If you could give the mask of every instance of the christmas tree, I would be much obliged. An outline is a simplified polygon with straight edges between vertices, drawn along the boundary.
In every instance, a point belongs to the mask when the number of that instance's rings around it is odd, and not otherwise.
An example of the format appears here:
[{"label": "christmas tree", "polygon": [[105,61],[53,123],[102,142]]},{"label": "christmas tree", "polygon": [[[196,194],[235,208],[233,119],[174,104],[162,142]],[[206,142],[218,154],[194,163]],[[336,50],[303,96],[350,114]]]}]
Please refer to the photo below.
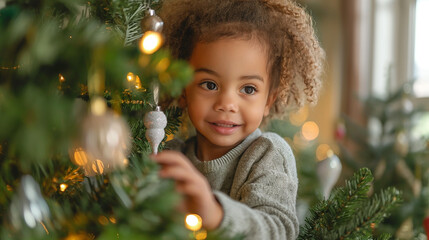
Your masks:
[{"label": "christmas tree", "polygon": [[[166,49],[147,51],[142,40],[147,31],[143,28],[160,23],[149,9],[157,10],[161,3],[157,1],[113,0],[67,1],[63,0],[7,1],[6,7],[0,10],[0,129],[0,239],[229,239],[221,234],[208,233],[196,226],[184,222],[185,216],[175,209],[180,197],[174,190],[174,184],[170,181],[160,179],[157,174],[158,166],[147,157],[157,147],[146,139],[146,133],[151,127],[145,127],[144,116],[160,105],[166,116],[166,135],[159,148],[178,131],[181,113],[180,109],[163,104],[178,96],[191,77],[192,71],[186,62],[172,59]],[[361,203],[367,184],[366,179],[362,185],[350,185],[358,192],[356,200]],[[381,193],[381,203],[387,203],[396,196],[396,192]],[[338,193],[335,199],[349,199],[344,193]],[[373,200],[369,203],[376,209],[380,201]],[[358,223],[353,222],[350,231],[355,231]],[[326,217],[331,214],[328,207]],[[314,222],[309,222],[310,230]],[[350,208],[358,209],[356,204]],[[315,220],[314,227],[320,223]]]},{"label": "christmas tree", "polygon": [[423,110],[413,105],[412,83],[407,83],[399,89],[383,97],[372,96],[364,101],[365,111],[368,122],[366,126],[362,126],[344,116],[344,123],[347,137],[341,141],[342,153],[342,159],[353,170],[366,166],[373,172],[375,177],[373,187],[376,192],[389,186],[393,186],[403,192],[403,203],[380,227],[380,231],[388,232],[401,239],[411,239],[418,236],[424,236],[423,220],[428,217],[429,202],[428,187],[428,173],[429,167],[427,160],[429,154],[427,137],[417,135],[419,129],[415,128],[416,123]]},{"label": "christmas tree", "polygon": [[[172,59],[167,51],[161,49],[152,54],[140,52],[138,45],[143,33],[140,25],[150,8],[157,8],[158,1],[66,1],[42,0],[38,1],[9,1],[0,12],[0,80],[0,172],[0,218],[2,222],[0,232],[0,239],[190,239],[218,239],[217,235],[210,235],[192,226],[188,226],[192,231],[185,228],[185,216],[175,209],[180,197],[175,191],[172,182],[160,179],[157,174],[158,166],[147,158],[152,149],[145,137],[144,114],[153,110],[160,102],[179,95],[191,76],[192,71],[186,62]],[[165,129],[167,138],[171,138],[178,127],[181,111],[173,106],[164,110],[168,123]]]}]

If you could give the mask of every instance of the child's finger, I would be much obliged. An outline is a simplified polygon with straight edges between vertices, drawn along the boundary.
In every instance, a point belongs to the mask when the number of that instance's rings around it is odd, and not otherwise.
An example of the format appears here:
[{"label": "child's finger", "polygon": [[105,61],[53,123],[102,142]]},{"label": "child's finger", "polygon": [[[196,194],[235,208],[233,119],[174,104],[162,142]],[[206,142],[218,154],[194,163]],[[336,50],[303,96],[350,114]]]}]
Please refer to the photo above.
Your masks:
[{"label": "child's finger", "polygon": [[159,173],[162,178],[168,178],[175,179],[175,180],[188,182],[192,177],[193,173],[191,172],[187,169],[180,166],[174,165],[165,165],[167,166],[163,166]]},{"label": "child's finger", "polygon": [[192,166],[191,164],[183,154],[175,151],[170,151],[166,150],[156,155],[152,155],[151,158],[160,164],[165,165],[179,165],[187,168],[191,168]]}]

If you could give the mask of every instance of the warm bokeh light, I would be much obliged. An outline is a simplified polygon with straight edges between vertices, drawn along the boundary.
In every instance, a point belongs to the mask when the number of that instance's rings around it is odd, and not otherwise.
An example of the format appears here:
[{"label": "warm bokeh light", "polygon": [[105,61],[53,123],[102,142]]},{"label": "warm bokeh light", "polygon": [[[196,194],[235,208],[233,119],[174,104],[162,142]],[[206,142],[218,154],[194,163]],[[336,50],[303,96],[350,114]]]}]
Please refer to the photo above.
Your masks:
[{"label": "warm bokeh light", "polygon": [[162,40],[162,36],[160,33],[152,31],[147,31],[143,36],[141,39],[139,46],[141,51],[146,54],[151,54],[157,51],[161,46],[163,41]]},{"label": "warm bokeh light", "polygon": [[171,77],[169,73],[165,72],[161,72],[158,77],[159,77],[160,82],[163,84],[169,84],[171,81]]},{"label": "warm bokeh light", "polygon": [[328,156],[328,152],[330,151],[332,153],[331,147],[329,145],[325,144],[321,144],[317,147],[316,152],[316,156],[318,161],[321,161],[327,158]]},{"label": "warm bokeh light", "polygon": [[296,126],[301,126],[307,119],[309,114],[309,110],[307,105],[303,107],[296,112],[290,114],[289,119],[291,123],[292,124]]},{"label": "warm bokeh light", "polygon": [[129,160],[126,158],[124,158],[123,163],[124,166],[127,166],[129,164]]},{"label": "warm bokeh light", "polygon": [[155,67],[155,70],[158,72],[162,72],[166,71],[170,64],[170,59],[168,58],[165,58],[161,59]]},{"label": "warm bokeh light", "polygon": [[136,75],[135,80],[136,83],[135,84],[136,89],[142,89],[142,86],[140,78]]},{"label": "warm bokeh light", "polygon": [[202,225],[202,220],[200,216],[196,214],[188,214],[185,219],[185,224],[186,228],[192,231],[197,231],[201,229]]},{"label": "warm bokeh light", "polygon": [[63,183],[61,184],[60,185],[60,191],[63,192],[67,189],[68,185],[64,183]]},{"label": "warm bokeh light", "polygon": [[65,82],[65,79],[63,75],[61,74],[59,74],[59,81],[61,82]]},{"label": "warm bokeh light", "polygon": [[116,218],[114,216],[110,216],[112,217],[109,217],[109,221],[114,224],[116,224]]},{"label": "warm bokeh light", "polygon": [[207,231],[203,229],[204,230],[199,231],[194,233],[195,240],[205,240],[207,237]]},{"label": "warm bokeh light", "polygon": [[102,174],[103,174],[104,170],[104,165],[102,161],[98,159],[96,159],[94,163],[92,165],[92,169],[95,173]]},{"label": "warm bokeh light", "polygon": [[103,225],[107,225],[109,223],[109,219],[105,216],[101,216],[98,218],[98,222]]},{"label": "warm bokeh light", "polygon": [[127,80],[130,82],[135,80],[135,75],[131,72],[130,71],[127,75]]},{"label": "warm bokeh light", "polygon": [[308,141],[309,141],[313,140],[317,138],[319,134],[319,129],[318,125],[315,122],[311,121],[307,121],[309,122],[305,122],[302,127],[302,136]]},{"label": "warm bokeh light", "polygon": [[92,100],[91,101],[91,112],[95,115],[99,116],[103,115],[106,111],[107,107],[105,100],[101,97],[97,97]]},{"label": "warm bokeh light", "polygon": [[83,166],[87,164],[88,160],[87,156],[85,152],[82,148],[77,148],[74,153],[73,156],[74,163],[79,166]]}]

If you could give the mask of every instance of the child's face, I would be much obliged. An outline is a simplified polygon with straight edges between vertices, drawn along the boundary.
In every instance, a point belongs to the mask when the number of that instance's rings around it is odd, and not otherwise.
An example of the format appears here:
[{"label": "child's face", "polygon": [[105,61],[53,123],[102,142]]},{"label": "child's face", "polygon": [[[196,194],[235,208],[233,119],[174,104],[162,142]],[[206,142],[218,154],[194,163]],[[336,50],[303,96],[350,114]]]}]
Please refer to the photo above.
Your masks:
[{"label": "child's face", "polygon": [[259,40],[222,39],[208,43],[198,43],[195,47],[189,63],[195,68],[194,80],[185,88],[185,97],[189,116],[199,135],[199,146],[204,143],[209,148],[218,147],[230,149],[237,145],[259,127],[263,117],[267,115],[275,96],[269,94],[270,82],[267,66],[267,52]]}]

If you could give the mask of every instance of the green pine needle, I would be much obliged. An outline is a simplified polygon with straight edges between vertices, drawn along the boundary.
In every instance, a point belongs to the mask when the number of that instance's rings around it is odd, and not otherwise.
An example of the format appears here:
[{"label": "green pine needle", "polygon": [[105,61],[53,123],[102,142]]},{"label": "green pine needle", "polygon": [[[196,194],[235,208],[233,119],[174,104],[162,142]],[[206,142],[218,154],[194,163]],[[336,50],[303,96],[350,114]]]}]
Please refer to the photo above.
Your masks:
[{"label": "green pine needle", "polygon": [[337,189],[333,192],[328,200],[322,200],[310,209],[310,216],[306,219],[306,223],[302,228],[298,239],[363,239],[368,239],[372,236],[374,229],[384,218],[388,216],[401,200],[401,195],[399,191],[394,188],[388,188],[370,198],[368,194],[373,180],[373,176],[368,168],[362,168],[349,180],[347,180],[345,186]]}]

